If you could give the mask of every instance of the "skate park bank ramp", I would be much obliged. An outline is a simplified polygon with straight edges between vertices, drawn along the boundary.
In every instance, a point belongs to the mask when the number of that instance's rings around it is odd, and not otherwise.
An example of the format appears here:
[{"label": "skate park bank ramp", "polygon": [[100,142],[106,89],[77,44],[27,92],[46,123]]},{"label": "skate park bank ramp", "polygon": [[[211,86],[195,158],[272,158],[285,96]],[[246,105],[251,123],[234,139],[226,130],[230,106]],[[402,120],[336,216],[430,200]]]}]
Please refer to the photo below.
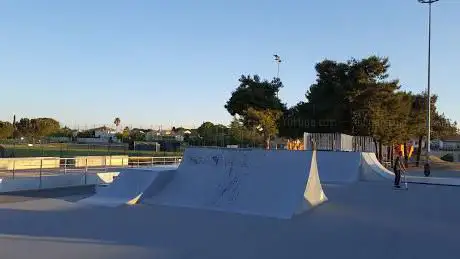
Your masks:
[{"label": "skate park bank ramp", "polygon": [[146,196],[140,203],[146,204],[163,205],[206,209],[287,219],[326,201],[327,198],[323,191],[318,174],[315,151],[304,151],[214,148],[188,148],[185,152],[181,163],[175,173],[173,180],[159,193],[150,197]]},{"label": "skate park bank ramp", "polygon": [[[377,182],[382,181],[390,182],[394,181],[394,173],[383,166],[377,158],[375,153],[371,152],[353,152],[331,151],[317,151],[317,159],[319,176],[322,183],[329,184],[352,184],[359,181],[370,182]],[[406,179],[408,183],[440,185],[449,185],[460,186],[460,178],[445,178],[427,177],[407,176]]]},{"label": "skate park bank ramp", "polygon": [[[366,181],[370,182],[375,181],[394,181],[394,173],[383,166],[378,160],[375,153],[369,153],[363,152],[362,154],[360,178],[362,181]],[[406,179],[408,183],[418,184],[441,185],[456,186],[460,186],[460,178],[419,177],[415,176],[407,176]]]},{"label": "skate park bank ramp", "polygon": [[135,168],[124,169],[120,171],[119,175],[115,178],[113,182],[106,187],[98,188],[96,194],[80,201],[77,203],[88,205],[98,205],[112,207],[124,205],[131,205],[136,204],[143,195],[153,195],[161,190],[173,177],[173,173],[177,166],[160,166],[158,167],[141,169]]},{"label": "skate park bank ramp", "polygon": [[330,151],[317,151],[317,158],[318,170],[320,178],[322,183],[343,184],[349,184],[354,183],[360,180],[360,176],[361,160],[362,152],[352,152]]},{"label": "skate park bank ramp", "polygon": [[394,180],[394,173],[384,167],[378,160],[375,153],[363,152],[361,156],[362,160],[361,171],[361,181],[377,181]]}]

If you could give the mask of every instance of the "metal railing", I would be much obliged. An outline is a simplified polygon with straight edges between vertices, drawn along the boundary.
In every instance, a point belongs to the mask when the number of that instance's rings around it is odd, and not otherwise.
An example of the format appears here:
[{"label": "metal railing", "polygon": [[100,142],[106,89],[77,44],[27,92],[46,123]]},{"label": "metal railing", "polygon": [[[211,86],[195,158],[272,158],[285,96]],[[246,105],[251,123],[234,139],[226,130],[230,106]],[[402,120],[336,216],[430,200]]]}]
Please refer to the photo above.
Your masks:
[{"label": "metal railing", "polygon": [[105,156],[90,156],[86,157],[67,158],[49,157],[19,158],[8,158],[0,159],[0,178],[5,177],[13,178],[42,176],[47,175],[58,175],[76,173],[90,173],[115,172],[122,168],[135,167],[149,167],[161,165],[176,164],[180,163],[181,157],[177,156],[165,157],[133,157],[121,156],[117,157]]},{"label": "metal railing", "polygon": [[131,167],[142,167],[149,166],[147,167],[158,165],[179,164],[182,158],[183,157],[175,156],[170,156],[168,157],[129,157],[129,160],[128,165]]}]

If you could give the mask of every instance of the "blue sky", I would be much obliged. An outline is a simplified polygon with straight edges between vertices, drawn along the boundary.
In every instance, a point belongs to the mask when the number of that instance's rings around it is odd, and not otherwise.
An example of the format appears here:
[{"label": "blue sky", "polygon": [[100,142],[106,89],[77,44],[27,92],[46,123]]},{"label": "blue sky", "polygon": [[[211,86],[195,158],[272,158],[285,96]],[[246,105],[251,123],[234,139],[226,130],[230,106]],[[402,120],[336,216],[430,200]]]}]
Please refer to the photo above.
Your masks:
[{"label": "blue sky", "polygon": [[[256,74],[270,79],[276,75],[276,65],[271,56],[276,53],[282,57],[280,76],[285,85],[279,96],[291,106],[304,98],[304,94],[315,79],[314,64],[326,58],[343,61],[351,57],[361,58],[374,54],[389,57],[391,62],[391,77],[400,79],[404,89],[419,92],[426,88],[427,42],[427,8],[413,0],[308,0],[302,1],[280,0],[193,0],[172,1],[140,0],[86,0],[76,1],[2,0],[0,4],[0,84],[2,91],[0,120],[11,120],[14,113],[19,117],[54,117],[70,127],[110,124],[117,115],[124,125],[148,127],[153,126],[198,126],[204,121],[227,123],[231,119],[224,108],[224,104],[237,84],[241,74]],[[458,82],[460,51],[460,0],[441,0],[433,8],[432,75],[432,91],[439,95],[439,109],[451,118],[460,121],[458,101],[460,96]]]}]

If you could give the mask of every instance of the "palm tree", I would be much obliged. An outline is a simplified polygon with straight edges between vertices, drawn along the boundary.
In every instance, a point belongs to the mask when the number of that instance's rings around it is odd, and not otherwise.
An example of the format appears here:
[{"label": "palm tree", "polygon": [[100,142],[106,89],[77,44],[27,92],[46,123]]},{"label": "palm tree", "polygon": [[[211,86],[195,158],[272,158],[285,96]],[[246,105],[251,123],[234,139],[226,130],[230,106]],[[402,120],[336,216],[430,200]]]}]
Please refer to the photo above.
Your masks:
[{"label": "palm tree", "polygon": [[118,129],[119,124],[120,126],[121,121],[119,117],[117,117],[115,118],[113,123],[116,125],[117,129]]}]

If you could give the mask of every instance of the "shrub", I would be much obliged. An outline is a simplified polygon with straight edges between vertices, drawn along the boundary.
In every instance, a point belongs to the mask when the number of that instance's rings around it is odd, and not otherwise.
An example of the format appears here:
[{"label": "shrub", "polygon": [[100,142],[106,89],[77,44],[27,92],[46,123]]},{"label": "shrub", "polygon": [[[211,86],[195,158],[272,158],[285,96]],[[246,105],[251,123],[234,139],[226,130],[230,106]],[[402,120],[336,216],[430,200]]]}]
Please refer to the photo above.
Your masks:
[{"label": "shrub", "polygon": [[454,160],[453,154],[447,154],[443,156],[440,158],[444,161],[451,162],[455,161]]}]

